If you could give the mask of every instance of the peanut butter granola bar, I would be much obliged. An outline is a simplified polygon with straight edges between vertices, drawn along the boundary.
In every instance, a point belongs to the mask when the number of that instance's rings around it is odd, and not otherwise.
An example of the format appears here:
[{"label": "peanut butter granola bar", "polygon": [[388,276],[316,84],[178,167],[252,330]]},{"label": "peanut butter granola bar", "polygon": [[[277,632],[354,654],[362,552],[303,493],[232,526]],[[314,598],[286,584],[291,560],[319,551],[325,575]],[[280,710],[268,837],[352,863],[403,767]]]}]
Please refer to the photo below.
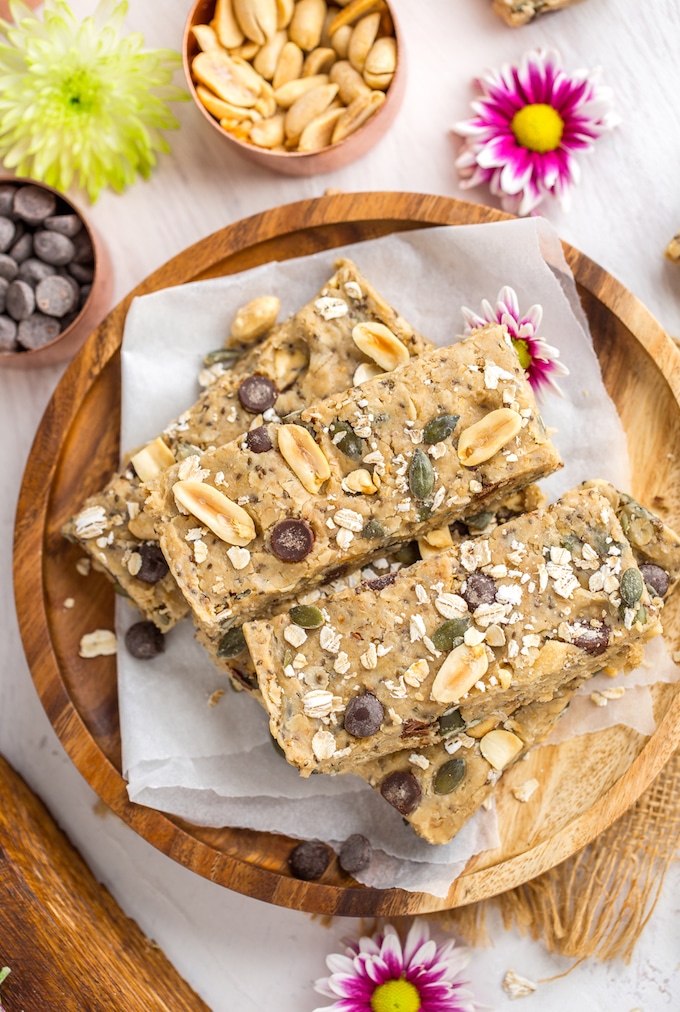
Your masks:
[{"label": "peanut butter granola bar", "polygon": [[[389,328],[413,357],[432,347],[386,302],[350,260],[339,259],[336,272],[313,300],[285,323],[271,327],[268,335],[255,346],[241,347],[242,355],[226,370],[220,352],[201,378],[208,386],[197,402],[167,427],[162,435],[132,457],[131,462],[99,493],[88,498],[81,509],[63,528],[65,536],[80,544],[140,608],[142,614],[166,631],[187,613],[187,606],[159,548],[152,516],[145,511],[146,488],[143,484],[168,466],[230,440],[261,424],[264,418],[286,415],[328,394],[344,389],[382,370],[351,338],[352,329],[359,323],[377,323]],[[274,300],[264,297],[237,313],[232,330],[231,344],[263,337],[257,326]]]},{"label": "peanut butter granola bar", "polygon": [[[314,616],[292,612],[245,625],[244,631],[274,735],[300,773],[354,771],[357,764],[404,749],[435,745],[441,738],[441,721],[451,709],[458,709],[465,724],[493,718],[502,724],[519,707],[551,698],[566,685],[582,681],[605,666],[629,669],[639,663],[642,644],[661,631],[659,613],[671,583],[667,572],[653,562],[638,563],[613,506],[620,502],[617,492],[602,482],[569,492],[553,506],[514,519],[481,538],[464,542],[398,573],[327,598]],[[678,551],[678,539],[669,531],[668,542]]]},{"label": "peanut butter granola bar", "polygon": [[529,23],[539,16],[560,10],[581,2],[581,0],[493,0],[493,10],[508,24],[513,27],[522,26]]},{"label": "peanut butter granola bar", "polygon": [[405,346],[385,328],[360,324],[353,329],[353,340],[382,357],[381,366],[404,362],[392,371],[303,410],[295,422],[271,423],[246,437],[169,469],[156,480],[146,508],[156,515],[161,546],[175,579],[191,606],[196,623],[211,638],[327,580],[340,567],[357,567],[406,539],[418,537],[473,513],[562,466],[546,433],[527,380],[505,329],[492,324],[457,344],[411,359]]}]

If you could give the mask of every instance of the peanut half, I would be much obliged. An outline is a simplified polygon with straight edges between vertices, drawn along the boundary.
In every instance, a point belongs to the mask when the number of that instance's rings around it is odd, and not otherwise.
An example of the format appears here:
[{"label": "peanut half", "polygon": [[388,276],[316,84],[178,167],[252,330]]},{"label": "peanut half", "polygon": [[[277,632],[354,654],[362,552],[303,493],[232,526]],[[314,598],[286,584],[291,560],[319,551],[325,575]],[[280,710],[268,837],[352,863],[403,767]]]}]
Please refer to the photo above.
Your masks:
[{"label": "peanut half", "polygon": [[345,109],[341,106],[337,107],[332,106],[306,126],[300,136],[298,144],[298,151],[305,152],[318,150],[330,144],[333,131],[338,119]]},{"label": "peanut half", "polygon": [[214,19],[212,25],[222,46],[226,49],[233,49],[241,45],[244,40],[244,36],[236,20],[233,9],[232,0],[217,0],[215,7]]},{"label": "peanut half", "polygon": [[277,13],[276,0],[232,0],[234,13],[237,21],[245,37],[261,46],[275,35],[277,28]]},{"label": "peanut half", "polygon": [[480,750],[482,755],[496,771],[502,771],[519,753],[523,747],[523,742],[518,736],[506,730],[499,728],[486,733],[480,740]]},{"label": "peanut half", "polygon": [[385,93],[381,91],[371,91],[368,95],[360,96],[351,103],[337,122],[332,139],[332,143],[337,143],[353,133],[378,111],[385,101]]},{"label": "peanut half", "polygon": [[391,83],[396,69],[396,39],[386,36],[377,39],[367,55],[363,70],[363,76],[366,83],[373,89],[386,90]]},{"label": "peanut half", "polygon": [[431,699],[441,703],[457,703],[484,675],[488,669],[488,661],[486,649],[483,643],[471,646],[462,643],[450,652],[441,666],[435,678],[431,692]]},{"label": "peanut half", "polygon": [[161,472],[174,464],[174,456],[162,438],[158,437],[131,457],[130,460],[141,482],[145,483],[151,481]]},{"label": "peanut half", "polygon": [[256,537],[255,527],[252,519],[246,511],[215,488],[203,482],[185,480],[174,483],[172,491],[178,504],[208,527],[218,538],[230,545],[244,547]]},{"label": "peanut half", "polygon": [[519,413],[508,408],[502,408],[490,412],[477,422],[465,429],[460,436],[458,446],[458,455],[463,466],[474,467],[488,460],[520,432],[523,420]]},{"label": "peanut half", "polygon": [[323,484],[330,476],[330,465],[323,452],[307,429],[302,426],[294,424],[282,425],[278,432],[278,448],[284,458],[306,490],[312,494],[317,494]]},{"label": "peanut half", "polygon": [[353,29],[348,48],[348,59],[350,63],[359,73],[363,72],[366,59],[377,37],[380,21],[380,13],[377,12],[366,16],[359,21]]},{"label": "peanut half", "polygon": [[325,0],[298,0],[288,29],[291,40],[297,43],[303,51],[309,52],[319,46],[326,16],[326,5]]},{"label": "peanut half", "polygon": [[275,324],[280,308],[280,300],[274,296],[263,296],[253,300],[239,308],[231,325],[230,336],[234,343],[241,344],[247,344],[256,340],[264,334]]},{"label": "peanut half", "polygon": [[202,52],[195,57],[192,64],[193,73],[199,81],[213,91],[217,96],[230,104],[246,108],[254,106],[259,95],[259,89],[253,89],[251,81],[247,80],[241,66],[227,54],[219,49],[208,52]]},{"label": "peanut half", "polygon": [[390,372],[399,366],[408,362],[410,357],[408,349],[386,326],[377,322],[366,322],[355,325],[352,332],[352,338],[358,348],[386,372]]}]

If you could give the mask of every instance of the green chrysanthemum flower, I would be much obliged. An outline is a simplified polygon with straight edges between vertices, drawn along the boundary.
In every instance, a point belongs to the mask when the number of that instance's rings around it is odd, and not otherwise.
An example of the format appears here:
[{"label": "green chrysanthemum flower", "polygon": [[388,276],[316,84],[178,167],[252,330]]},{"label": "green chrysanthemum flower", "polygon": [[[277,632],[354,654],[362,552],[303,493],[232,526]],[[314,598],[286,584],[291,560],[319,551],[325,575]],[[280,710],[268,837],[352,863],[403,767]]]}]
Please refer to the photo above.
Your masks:
[{"label": "green chrysanthemum flower", "polygon": [[145,50],[141,33],[119,36],[128,7],[127,0],[100,0],[94,14],[79,24],[65,0],[47,0],[42,21],[19,0],[9,0],[14,26],[0,19],[0,78],[0,154],[5,166],[64,191],[74,182],[95,200],[106,185],[119,192],[134,182],[137,173],[147,179],[156,163],[156,153],[170,150],[160,131],[179,126],[165,102],[189,98],[185,92],[171,84],[174,69],[181,63],[179,54],[169,49]]}]

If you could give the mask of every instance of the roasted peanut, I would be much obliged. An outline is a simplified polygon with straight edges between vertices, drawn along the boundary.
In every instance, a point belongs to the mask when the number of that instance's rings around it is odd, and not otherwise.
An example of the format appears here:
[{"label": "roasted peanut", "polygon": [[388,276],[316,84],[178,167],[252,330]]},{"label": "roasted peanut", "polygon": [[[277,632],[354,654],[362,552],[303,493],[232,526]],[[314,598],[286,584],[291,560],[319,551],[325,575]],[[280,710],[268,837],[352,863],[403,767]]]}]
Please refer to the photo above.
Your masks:
[{"label": "roasted peanut", "polygon": [[329,26],[335,17],[339,12],[339,8],[335,6],[328,6],[326,10],[320,41],[320,46],[327,48],[331,46],[331,38],[329,30]]},{"label": "roasted peanut", "polygon": [[482,755],[496,771],[502,771],[519,753],[523,747],[523,742],[519,737],[511,732],[498,728],[487,733],[480,739],[480,750]]},{"label": "roasted peanut", "polygon": [[346,25],[352,25],[362,16],[374,10],[382,11],[386,6],[383,0],[351,0],[353,1],[345,6],[341,3],[340,5],[345,7],[339,13],[329,26],[329,32],[332,36],[337,30]]},{"label": "roasted peanut", "polygon": [[158,437],[131,457],[130,460],[141,482],[149,482],[161,472],[171,466],[174,462],[174,456],[162,438]]},{"label": "roasted peanut", "polygon": [[380,481],[377,475],[372,475],[371,472],[364,468],[360,468],[351,472],[342,479],[341,485],[344,491],[351,493],[360,494],[371,495],[378,491]]},{"label": "roasted peanut", "polygon": [[352,331],[352,337],[354,342],[360,350],[380,366],[386,373],[409,361],[410,356],[407,348],[386,326],[378,322],[365,322],[355,325]]},{"label": "roasted peanut", "polygon": [[335,31],[331,38],[331,45],[337,53],[339,58],[343,60],[347,58],[349,43],[352,33],[352,26],[346,25]]},{"label": "roasted peanut", "polygon": [[298,139],[307,125],[326,110],[337,94],[338,86],[333,84],[325,84],[308,91],[295,101],[286,114],[284,127],[286,136],[289,140]]},{"label": "roasted peanut", "polygon": [[232,0],[217,0],[212,25],[222,46],[226,49],[232,49],[241,45],[244,40],[244,36],[236,20],[233,9]]},{"label": "roasted peanut", "polygon": [[326,5],[325,0],[298,0],[289,27],[289,38],[298,44],[302,50],[309,52],[319,46],[326,12]]},{"label": "roasted peanut", "polygon": [[192,70],[197,79],[225,101],[233,105],[245,108],[255,106],[259,93],[259,89],[254,89],[246,78],[241,66],[234,60],[221,50],[215,50],[198,54],[193,61]]},{"label": "roasted peanut", "polygon": [[252,519],[246,511],[212,486],[202,482],[186,480],[176,482],[173,486],[173,492],[178,505],[202,522],[219,538],[228,544],[243,547],[255,538],[256,532]]},{"label": "roasted peanut", "polygon": [[282,50],[287,41],[287,33],[282,30],[278,30],[275,35],[262,46],[253,61],[253,65],[256,71],[266,80],[271,81],[274,76]]},{"label": "roasted peanut", "polygon": [[383,374],[384,370],[376,363],[372,362],[360,363],[353,375],[353,385],[358,386],[367,381]]},{"label": "roasted peanut", "polygon": [[[231,343],[240,344],[249,344],[267,332],[275,324],[280,308],[280,300],[274,296],[263,296],[253,300],[239,308],[231,325],[230,332]],[[267,121],[262,121],[258,126],[263,127]]]},{"label": "roasted peanut", "polygon": [[456,703],[481,679],[488,669],[488,659],[484,643],[472,646],[462,643],[449,653],[436,675],[431,692],[431,699],[441,703]]},{"label": "roasted peanut", "polygon": [[386,90],[391,83],[396,67],[396,40],[391,37],[381,37],[375,41],[366,59],[363,70],[363,78],[372,89]]},{"label": "roasted peanut", "polygon": [[367,15],[358,22],[353,29],[348,46],[348,59],[351,64],[359,73],[363,71],[366,59],[376,39],[380,21],[380,12]]},{"label": "roasted peanut", "polygon": [[220,119],[233,119],[238,120],[246,118],[253,120],[260,119],[260,114],[253,108],[247,108],[233,105],[219,98],[203,86],[199,84],[196,89],[197,94],[205,108],[214,116]]},{"label": "roasted peanut", "polygon": [[229,50],[229,55],[235,58],[250,61],[257,55],[261,47],[256,43],[250,41],[246,41],[238,47]]},{"label": "roasted peanut", "polygon": [[[302,132],[298,144],[298,150],[302,152],[309,152],[318,150],[329,145],[336,122],[345,109],[342,105],[336,108],[331,107],[307,125]],[[353,385],[358,385],[355,380]]]},{"label": "roasted peanut", "polygon": [[277,105],[273,89],[269,82],[263,81],[260,96],[255,105],[256,111],[265,119],[273,117],[277,110]]},{"label": "roasted peanut", "polygon": [[303,66],[302,73],[303,77],[316,75],[322,73],[328,73],[331,67],[337,60],[337,55],[334,49],[318,47],[306,56]]},{"label": "roasted peanut", "polygon": [[271,149],[283,144],[285,137],[284,125],[285,113],[279,112],[252,125],[249,134],[249,138],[256,146],[264,148]]},{"label": "roasted peanut", "polygon": [[210,25],[194,25],[191,30],[198,45],[203,52],[208,52],[215,49],[221,49],[221,44],[215,31]]},{"label": "roasted peanut", "polygon": [[329,74],[329,81],[339,85],[339,95],[342,101],[348,106],[356,99],[361,96],[366,96],[370,94],[370,89],[361,76],[351,65],[348,61],[342,60],[335,63],[331,68]]},{"label": "roasted peanut", "polygon": [[301,76],[304,60],[304,54],[298,45],[288,40],[283,47],[275,71],[272,83],[275,91],[290,81],[297,79]]},{"label": "roasted peanut", "polygon": [[234,14],[241,29],[246,37],[259,45],[263,45],[266,41],[272,38],[277,29],[277,13],[276,0],[232,0]]},{"label": "roasted peanut", "polygon": [[479,421],[465,429],[460,436],[458,446],[458,455],[463,466],[474,467],[489,459],[521,431],[523,420],[519,413],[507,407],[490,412]]},{"label": "roasted peanut", "polygon": [[292,18],[295,4],[295,0],[275,0],[277,12],[277,28],[282,29],[287,28]]},{"label": "roasted peanut", "polygon": [[381,91],[372,91],[367,95],[358,97],[349,105],[336,124],[331,143],[337,143],[353,133],[378,111],[385,102],[385,93]]},{"label": "roasted peanut", "polygon": [[284,109],[288,109],[304,94],[318,87],[329,83],[329,79],[328,75],[315,75],[305,78],[300,78],[288,82],[274,91],[274,96],[279,106]]},{"label": "roasted peanut", "polygon": [[281,454],[307,491],[313,494],[317,494],[323,484],[330,476],[330,467],[329,462],[309,431],[302,426],[294,424],[288,424],[280,427],[278,431],[278,447]]}]

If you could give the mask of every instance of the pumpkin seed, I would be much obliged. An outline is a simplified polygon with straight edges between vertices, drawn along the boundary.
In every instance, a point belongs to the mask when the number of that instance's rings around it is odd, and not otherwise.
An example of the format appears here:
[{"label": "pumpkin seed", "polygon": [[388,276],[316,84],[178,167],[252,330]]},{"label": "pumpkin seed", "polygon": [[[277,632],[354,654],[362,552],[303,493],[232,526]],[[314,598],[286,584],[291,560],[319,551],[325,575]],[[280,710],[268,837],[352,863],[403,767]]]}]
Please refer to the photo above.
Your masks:
[{"label": "pumpkin seed", "polygon": [[285,668],[292,663],[293,659],[293,654],[291,650],[287,649],[284,654],[283,663],[283,667]]},{"label": "pumpkin seed", "polygon": [[431,445],[441,442],[451,436],[455,428],[460,416],[447,414],[442,414],[432,419],[425,427],[423,433],[423,442]]},{"label": "pumpkin seed", "polygon": [[432,509],[430,505],[426,504],[419,508],[417,516],[419,522],[424,522],[430,519],[432,515]]},{"label": "pumpkin seed", "polygon": [[417,447],[413,455],[409,468],[409,485],[412,495],[416,498],[422,500],[426,499],[431,495],[434,484],[434,471],[430,460],[424,452]]},{"label": "pumpkin seed", "polygon": [[395,559],[404,566],[409,566],[420,560],[421,557],[417,541],[413,541],[402,544],[394,553]]},{"label": "pumpkin seed", "polygon": [[[354,460],[361,460],[365,452],[364,440],[357,436],[350,424],[344,420],[336,419],[331,424],[329,428],[329,434],[335,445],[347,456]],[[334,437],[339,433],[345,433],[342,437],[336,440]]]},{"label": "pumpkin seed", "polygon": [[439,719],[439,733],[441,737],[446,737],[457,732],[465,729],[465,722],[458,708],[451,708],[443,713]]},{"label": "pumpkin seed", "polygon": [[232,658],[242,653],[247,647],[246,641],[241,626],[237,626],[227,631],[220,640],[217,651],[217,656],[221,658]]},{"label": "pumpkin seed", "polygon": [[450,652],[456,644],[455,641],[462,637],[470,624],[470,619],[466,617],[450,619],[441,624],[432,635],[432,641],[437,650],[444,652]]},{"label": "pumpkin seed", "polygon": [[228,348],[220,348],[207,353],[203,359],[204,365],[208,367],[218,363],[224,363],[230,366],[234,364],[238,358],[242,356],[242,351],[238,349]]},{"label": "pumpkin seed", "polygon": [[292,622],[304,629],[316,629],[323,625],[325,620],[322,611],[317,607],[310,605],[299,605],[290,609],[289,615]]},{"label": "pumpkin seed", "polygon": [[449,794],[463,782],[466,772],[466,762],[464,758],[460,757],[456,757],[443,764],[437,771],[433,779],[433,785],[434,793],[440,795]]},{"label": "pumpkin seed", "polygon": [[620,585],[620,595],[625,604],[632,608],[635,606],[642,596],[644,589],[644,581],[638,569],[634,568],[627,568],[621,576]]},{"label": "pumpkin seed", "polygon": [[481,531],[489,525],[495,516],[493,512],[482,512],[465,518],[465,523],[470,531]]},{"label": "pumpkin seed", "polygon": [[386,532],[382,524],[378,521],[374,519],[369,519],[364,526],[362,532],[362,537],[368,539],[379,539],[385,537]]}]

